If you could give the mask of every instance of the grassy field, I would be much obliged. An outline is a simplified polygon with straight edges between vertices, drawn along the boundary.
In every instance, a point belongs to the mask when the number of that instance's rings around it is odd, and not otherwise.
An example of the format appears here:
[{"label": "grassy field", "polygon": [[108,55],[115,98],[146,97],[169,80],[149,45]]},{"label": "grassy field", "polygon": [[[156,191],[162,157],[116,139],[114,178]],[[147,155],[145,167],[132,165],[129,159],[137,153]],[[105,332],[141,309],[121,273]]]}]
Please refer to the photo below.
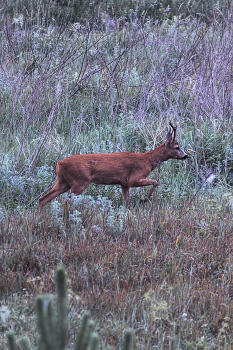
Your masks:
[{"label": "grassy field", "polygon": [[[0,238],[0,304],[2,348],[6,348],[6,331],[13,330],[17,337],[27,336],[34,348],[36,344],[35,296],[39,293],[54,293],[54,277],[57,266],[64,265],[67,271],[70,308],[70,324],[69,345],[74,342],[76,328],[85,310],[89,310],[101,339],[100,348],[109,344],[115,349],[119,349],[123,331],[130,327],[134,330],[134,349],[231,349],[233,344],[233,263],[232,259],[233,161],[232,113],[233,107],[233,79],[232,19],[230,15],[207,24],[190,17],[185,19],[175,18],[159,25],[148,19],[143,24],[136,19],[125,23],[105,17],[105,30],[91,29],[77,23],[65,27],[41,26],[27,27],[22,16],[2,27],[0,45]],[[177,138],[180,145],[190,156],[186,162],[170,160],[151,174],[160,184],[150,201],[143,205],[138,202],[148,192],[148,188],[131,189],[131,203],[125,206],[118,186],[91,186],[80,196],[64,194],[47,205],[41,212],[37,211],[38,199],[51,188],[55,181],[57,161],[74,154],[117,152],[122,151],[144,152],[153,149],[164,141],[170,120],[178,125]],[[210,181],[210,174],[216,175]]]}]

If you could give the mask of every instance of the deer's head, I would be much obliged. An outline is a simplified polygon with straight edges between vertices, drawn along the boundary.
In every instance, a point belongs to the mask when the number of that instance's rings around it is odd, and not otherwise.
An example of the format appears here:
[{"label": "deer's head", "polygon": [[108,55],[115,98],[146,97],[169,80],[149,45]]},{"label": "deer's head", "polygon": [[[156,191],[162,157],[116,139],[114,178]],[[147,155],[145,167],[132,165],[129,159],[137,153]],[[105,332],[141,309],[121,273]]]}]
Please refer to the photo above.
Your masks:
[{"label": "deer's head", "polygon": [[172,159],[176,159],[183,160],[187,158],[188,158],[188,156],[179,146],[179,145],[175,139],[177,126],[175,127],[170,121],[169,123],[171,128],[169,130],[166,136],[165,143],[166,149],[168,153],[169,158]]}]

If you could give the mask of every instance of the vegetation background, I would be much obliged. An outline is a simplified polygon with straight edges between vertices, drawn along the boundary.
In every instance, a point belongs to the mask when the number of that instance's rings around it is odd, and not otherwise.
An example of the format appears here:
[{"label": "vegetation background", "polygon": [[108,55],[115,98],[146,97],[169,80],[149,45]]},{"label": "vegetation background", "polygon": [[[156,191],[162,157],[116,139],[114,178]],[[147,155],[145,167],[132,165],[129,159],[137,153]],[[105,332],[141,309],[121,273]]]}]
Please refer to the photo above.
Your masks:
[{"label": "vegetation background", "polygon": [[[231,349],[233,344],[233,263],[232,259],[233,161],[232,113],[233,105],[233,10],[231,1],[154,1],[88,1],[2,0],[0,6],[0,265],[0,333],[2,340],[2,348],[6,348],[6,331],[13,330],[17,336],[26,335],[34,348],[36,343],[36,324],[34,302],[37,293],[54,293],[54,276],[57,266],[64,265],[69,279],[70,322],[69,345],[73,344],[76,336],[74,331],[86,309],[90,311],[101,339],[100,348],[108,344],[119,350],[122,331],[130,326],[134,331],[134,349]],[[39,197],[51,188],[55,180],[55,168],[57,161],[73,154],[96,153],[123,151],[145,152],[159,145],[167,133],[169,120],[178,125],[178,142],[190,156],[187,162],[169,161],[151,175],[161,183],[150,203],[139,205],[139,200],[149,189],[131,189],[131,206],[124,206],[120,189],[116,186],[90,186],[81,197],[65,194],[49,204],[38,214],[37,207]]]}]

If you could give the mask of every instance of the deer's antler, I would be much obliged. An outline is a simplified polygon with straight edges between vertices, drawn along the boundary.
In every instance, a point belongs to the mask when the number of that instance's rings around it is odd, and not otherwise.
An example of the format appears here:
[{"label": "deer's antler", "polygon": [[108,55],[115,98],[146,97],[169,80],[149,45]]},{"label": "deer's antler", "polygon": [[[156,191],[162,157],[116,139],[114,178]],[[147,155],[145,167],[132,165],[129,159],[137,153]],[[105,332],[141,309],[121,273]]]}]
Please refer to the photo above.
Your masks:
[{"label": "deer's antler", "polygon": [[174,126],[171,122],[170,120],[169,124],[173,130],[174,134],[173,139],[172,137],[172,141],[175,140],[176,134],[176,132],[177,126]]}]

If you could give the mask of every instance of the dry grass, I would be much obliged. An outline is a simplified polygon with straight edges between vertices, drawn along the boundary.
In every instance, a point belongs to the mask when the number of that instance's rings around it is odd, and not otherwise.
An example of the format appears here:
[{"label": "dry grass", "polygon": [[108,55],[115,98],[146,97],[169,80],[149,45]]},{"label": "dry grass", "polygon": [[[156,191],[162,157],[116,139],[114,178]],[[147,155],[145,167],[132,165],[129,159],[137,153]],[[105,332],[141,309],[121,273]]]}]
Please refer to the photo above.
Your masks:
[{"label": "dry grass", "polygon": [[[118,213],[112,226],[107,223],[109,211],[98,211],[98,206],[80,205],[75,208],[80,212],[83,225],[82,231],[73,232],[68,215],[68,204],[63,204],[63,212],[60,223],[54,221],[46,210],[35,218],[30,212],[26,212],[21,217],[12,215],[1,226],[1,292],[4,296],[9,290],[16,295],[17,302],[28,295],[27,306],[20,310],[28,321],[33,310],[33,296],[39,293],[54,293],[54,272],[57,266],[62,264],[66,267],[69,283],[72,326],[77,324],[83,309],[89,309],[105,344],[119,345],[121,330],[132,326],[135,332],[135,347],[139,349],[157,346],[167,348],[195,348],[197,344],[208,343],[209,349],[217,349],[233,342],[232,263],[232,208],[226,203],[222,204],[209,197],[204,197],[195,200],[185,214],[177,209],[175,203],[169,203],[166,209],[156,206],[152,203],[143,207],[115,208]],[[35,342],[35,335],[25,322],[18,327],[14,327],[17,335],[25,333]],[[6,324],[6,330],[17,321],[11,319]],[[11,307],[14,303],[11,296],[5,303]],[[72,331],[69,340],[72,342]]]}]

